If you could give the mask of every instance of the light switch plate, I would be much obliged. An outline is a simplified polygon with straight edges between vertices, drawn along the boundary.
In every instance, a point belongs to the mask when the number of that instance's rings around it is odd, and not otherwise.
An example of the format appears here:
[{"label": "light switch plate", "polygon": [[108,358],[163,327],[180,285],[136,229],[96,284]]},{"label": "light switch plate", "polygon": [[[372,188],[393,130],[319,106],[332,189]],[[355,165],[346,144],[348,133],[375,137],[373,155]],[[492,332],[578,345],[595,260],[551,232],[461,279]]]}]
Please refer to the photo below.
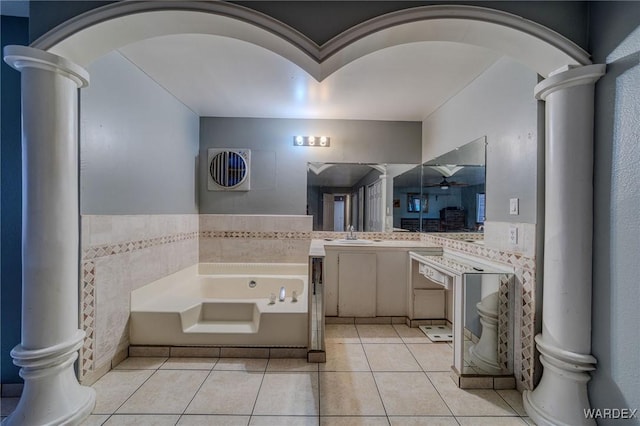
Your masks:
[{"label": "light switch plate", "polygon": [[509,243],[513,245],[517,245],[518,243],[518,228],[515,226],[510,226],[509,229]]},{"label": "light switch plate", "polygon": [[517,198],[511,198],[510,201],[509,214],[512,215],[518,215],[519,213],[519,199]]}]

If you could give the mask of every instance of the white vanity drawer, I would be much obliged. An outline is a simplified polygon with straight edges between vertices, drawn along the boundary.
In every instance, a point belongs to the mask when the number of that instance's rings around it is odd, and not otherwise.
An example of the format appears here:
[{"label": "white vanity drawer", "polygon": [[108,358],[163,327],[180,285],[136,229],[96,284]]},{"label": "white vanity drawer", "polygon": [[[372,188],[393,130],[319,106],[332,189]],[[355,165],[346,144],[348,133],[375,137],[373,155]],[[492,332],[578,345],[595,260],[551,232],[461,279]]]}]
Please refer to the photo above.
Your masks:
[{"label": "white vanity drawer", "polygon": [[432,268],[425,264],[420,263],[419,268],[419,273],[432,281],[436,282],[436,283],[441,285],[448,289],[449,289],[450,285],[450,277]]}]

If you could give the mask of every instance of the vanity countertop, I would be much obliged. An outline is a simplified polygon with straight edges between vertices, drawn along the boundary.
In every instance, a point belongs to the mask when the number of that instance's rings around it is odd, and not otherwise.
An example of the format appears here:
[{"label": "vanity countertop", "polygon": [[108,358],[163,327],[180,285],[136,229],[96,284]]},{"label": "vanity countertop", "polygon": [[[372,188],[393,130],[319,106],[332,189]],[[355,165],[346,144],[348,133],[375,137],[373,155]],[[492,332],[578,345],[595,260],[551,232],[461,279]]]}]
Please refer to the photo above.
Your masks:
[{"label": "vanity countertop", "polygon": [[314,257],[325,257],[325,248],[330,247],[333,249],[341,249],[356,248],[360,249],[375,248],[401,248],[418,250],[438,255],[441,251],[441,247],[427,244],[421,241],[395,240],[360,240],[324,239],[312,239],[309,251],[309,256]]},{"label": "vanity countertop", "polygon": [[418,261],[423,264],[439,265],[441,268],[454,274],[476,273],[513,273],[513,268],[493,262],[488,261],[485,259],[478,257],[459,254],[454,254],[445,249],[443,253],[434,255],[431,251],[421,250],[413,250],[409,252],[410,258]]}]

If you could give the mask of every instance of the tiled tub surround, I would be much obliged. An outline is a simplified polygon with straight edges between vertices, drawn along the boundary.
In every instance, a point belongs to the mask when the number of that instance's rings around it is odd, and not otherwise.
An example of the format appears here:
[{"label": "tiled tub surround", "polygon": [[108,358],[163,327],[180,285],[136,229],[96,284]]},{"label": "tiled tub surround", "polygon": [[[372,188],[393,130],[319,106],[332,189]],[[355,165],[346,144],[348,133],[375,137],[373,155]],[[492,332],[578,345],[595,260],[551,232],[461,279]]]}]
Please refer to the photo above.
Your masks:
[{"label": "tiled tub surround", "polygon": [[[514,313],[514,373],[518,390],[533,389],[534,385],[534,368],[537,361],[534,342],[536,318],[536,262],[534,256],[526,256],[519,252],[514,252],[490,248],[491,241],[484,241],[486,245],[467,241],[469,234],[463,233],[459,234],[421,234],[422,241],[429,245],[435,245],[468,254],[507,264],[514,267],[515,273],[515,281],[514,285],[515,301],[514,306],[519,307]],[[535,248],[530,247],[524,251],[530,253],[535,252]]]},{"label": "tiled tub surround", "polygon": [[81,217],[81,240],[82,248],[80,302],[81,327],[87,333],[79,358],[79,378],[84,383],[92,383],[127,356],[130,295],[132,291],[153,281],[194,264],[198,263],[198,214],[184,215],[119,215],[115,216],[89,215]]},{"label": "tiled tub surround", "polygon": [[[285,346],[306,348],[308,344],[308,307],[307,294],[308,264],[258,263],[206,263],[192,266],[162,278],[132,292],[131,297],[130,341],[132,345],[201,346],[270,347]],[[285,292],[282,301],[278,296],[282,288]]]},{"label": "tiled tub surround", "polygon": [[199,244],[199,263],[222,262],[277,263],[307,263],[311,238],[312,222],[312,216],[290,215],[242,215],[204,214],[199,216],[200,239]]},{"label": "tiled tub surround", "polygon": [[[82,220],[83,239],[81,305],[82,325],[87,334],[80,361],[80,379],[89,384],[109,370],[112,360],[115,364],[125,357],[128,344],[128,331],[129,295],[131,291],[159,278],[199,262],[235,262],[296,263],[307,262],[310,239],[344,238],[345,233],[312,231],[312,218],[306,216],[216,215],[164,215],[158,216],[84,216]],[[360,239],[372,239],[420,241],[426,245],[438,245],[514,266],[516,271],[516,299],[522,308],[515,312],[517,329],[515,335],[514,368],[519,390],[532,389],[534,380],[535,268],[535,257],[492,248],[494,244],[487,242],[487,246],[466,241],[472,234],[364,233],[356,233]],[[134,262],[142,268],[130,268]]]}]

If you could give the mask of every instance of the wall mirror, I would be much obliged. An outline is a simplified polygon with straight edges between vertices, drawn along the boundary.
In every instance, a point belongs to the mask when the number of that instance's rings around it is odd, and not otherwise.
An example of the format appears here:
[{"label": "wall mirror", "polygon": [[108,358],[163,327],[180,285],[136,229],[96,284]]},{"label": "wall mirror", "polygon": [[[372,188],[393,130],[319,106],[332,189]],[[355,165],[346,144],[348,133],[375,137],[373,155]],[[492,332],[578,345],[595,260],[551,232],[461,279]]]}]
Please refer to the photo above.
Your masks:
[{"label": "wall mirror", "polygon": [[462,375],[513,375],[513,323],[514,319],[513,298],[513,274],[485,273],[483,274],[465,274],[463,283],[462,308],[464,329],[463,338],[462,347],[463,362],[461,371]]},{"label": "wall mirror", "polygon": [[335,163],[309,162],[307,170],[307,214],[313,215],[313,230],[343,232],[347,231],[349,226],[353,226],[355,231],[377,232],[392,231],[395,221],[396,205],[401,201],[395,197],[396,189],[396,178],[410,170],[418,170],[415,182],[408,182],[415,193],[420,187],[420,164],[353,163]]},{"label": "wall mirror", "polygon": [[481,137],[407,171],[393,179],[394,200],[393,229],[412,232],[455,232],[478,231],[483,229],[486,202],[485,195],[485,187],[486,137]]}]

